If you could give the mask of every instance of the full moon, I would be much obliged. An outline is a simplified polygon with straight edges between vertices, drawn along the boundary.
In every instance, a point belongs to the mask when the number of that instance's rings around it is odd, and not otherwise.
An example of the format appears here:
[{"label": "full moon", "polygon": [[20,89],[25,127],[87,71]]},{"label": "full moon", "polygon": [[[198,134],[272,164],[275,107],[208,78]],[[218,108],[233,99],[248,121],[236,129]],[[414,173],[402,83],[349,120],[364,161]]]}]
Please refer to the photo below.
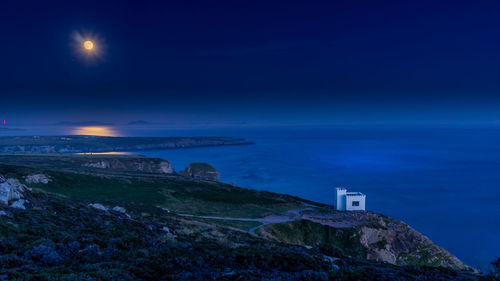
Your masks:
[{"label": "full moon", "polygon": [[94,48],[94,45],[92,41],[88,40],[84,42],[83,45],[85,49],[90,51],[91,50]]}]

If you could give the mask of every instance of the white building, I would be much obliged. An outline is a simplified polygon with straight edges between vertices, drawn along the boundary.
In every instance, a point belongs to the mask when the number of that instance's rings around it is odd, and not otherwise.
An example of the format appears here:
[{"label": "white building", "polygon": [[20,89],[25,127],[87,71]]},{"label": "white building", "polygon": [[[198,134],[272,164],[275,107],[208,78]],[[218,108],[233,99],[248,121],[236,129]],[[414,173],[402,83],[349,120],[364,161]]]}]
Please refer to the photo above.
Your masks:
[{"label": "white building", "polygon": [[344,188],[337,187],[335,189],[334,206],[336,210],[347,211],[361,210],[365,210],[366,195],[360,192],[349,192]]}]

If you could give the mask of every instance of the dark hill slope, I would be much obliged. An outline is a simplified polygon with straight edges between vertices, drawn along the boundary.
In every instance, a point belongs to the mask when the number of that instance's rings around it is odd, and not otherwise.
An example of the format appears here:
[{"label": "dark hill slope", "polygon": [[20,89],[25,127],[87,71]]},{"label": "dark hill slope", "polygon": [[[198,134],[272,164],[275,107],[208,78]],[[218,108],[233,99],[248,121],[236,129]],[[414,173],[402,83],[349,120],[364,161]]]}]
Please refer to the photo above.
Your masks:
[{"label": "dark hill slope", "polygon": [[104,206],[93,206],[87,201],[73,200],[39,191],[26,190],[23,195],[27,201],[26,210],[22,210],[0,205],[0,278],[8,280],[418,280],[479,280],[479,276],[450,269],[413,266],[402,267],[347,257],[328,247],[319,247],[312,249],[268,241],[245,232],[182,218],[158,208],[130,203],[120,205],[124,209],[114,211]]},{"label": "dark hill slope", "polygon": [[[292,196],[267,192],[262,192],[221,183],[187,178],[182,176],[121,171],[120,172],[97,168],[81,168],[80,164],[74,166],[66,165],[61,171],[41,169],[37,167],[16,166],[0,164],[0,174],[12,176],[24,180],[29,175],[37,173],[46,174],[50,179],[49,184],[31,184],[31,186],[37,187],[49,192],[61,194],[74,199],[91,200],[100,202],[117,201],[166,208],[173,212],[200,215],[226,216],[256,218],[272,214],[280,213],[290,209],[297,208],[311,202]],[[48,157],[46,163],[50,163],[52,157]]]},{"label": "dark hill slope", "polygon": [[[167,209],[172,213],[211,216],[202,218],[194,216],[188,218],[211,224],[235,227],[246,230],[254,229],[261,223],[267,224],[256,232],[264,239],[303,246],[311,246],[317,248],[330,248],[343,255],[402,265],[444,266],[459,269],[468,268],[455,257],[407,225],[379,214],[368,212],[334,212],[327,206],[297,198],[292,196],[241,188],[221,183],[194,179],[172,174],[163,174],[140,171],[116,170],[112,172],[102,168],[88,167],[82,168],[80,164],[74,165],[69,160],[63,170],[54,169],[48,170],[39,167],[48,166],[59,158],[35,156],[46,160],[45,166],[36,161],[26,161],[26,165],[34,165],[34,167],[0,164],[0,174],[19,179],[24,184],[31,174],[44,175],[49,179],[48,183],[30,183],[29,186],[41,189],[47,192],[60,194],[72,199],[104,204],[109,207],[125,204],[158,210]],[[136,161],[136,157],[118,157],[119,161]],[[19,159],[34,159],[33,156],[11,156],[19,158],[16,163],[21,164]]]}]

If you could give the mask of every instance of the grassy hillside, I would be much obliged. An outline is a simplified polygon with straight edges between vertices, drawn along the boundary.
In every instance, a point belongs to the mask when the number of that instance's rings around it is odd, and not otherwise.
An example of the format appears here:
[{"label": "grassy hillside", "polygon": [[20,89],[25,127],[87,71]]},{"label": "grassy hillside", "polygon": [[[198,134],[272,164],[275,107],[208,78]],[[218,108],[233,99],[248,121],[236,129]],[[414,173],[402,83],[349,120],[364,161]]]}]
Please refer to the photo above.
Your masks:
[{"label": "grassy hillside", "polygon": [[28,154],[24,155],[14,154],[0,154],[0,163],[19,166],[32,167],[40,168],[45,170],[66,171],[81,173],[97,173],[102,175],[107,174],[111,175],[114,174],[124,176],[128,174],[134,176],[140,175],[147,176],[148,173],[156,175],[165,172],[161,171],[162,164],[165,164],[173,171],[169,162],[159,158],[151,158],[136,154],[124,155],[113,155],[91,154],[78,155],[76,154]]},{"label": "grassy hillside", "polygon": [[269,225],[257,231],[260,234],[275,239],[278,241],[296,245],[322,247],[330,247],[342,254],[352,256],[358,258],[366,258],[367,249],[359,242],[359,232],[353,228],[349,228],[337,229],[307,220],[300,220],[296,221]]},{"label": "grassy hillside", "polygon": [[[90,206],[88,201],[74,200],[34,190],[25,192],[23,196],[28,202],[26,211],[0,205],[0,278],[8,280],[302,280],[480,280],[489,280],[485,277],[449,269],[412,266],[404,267],[352,258],[327,247],[318,247],[311,249],[269,241],[241,231],[180,217],[157,208],[129,203],[123,205],[127,210],[125,214],[119,212],[98,210]],[[17,172],[7,169],[11,175]]]},{"label": "grassy hillside", "polygon": [[[127,176],[123,177],[115,175],[111,176],[105,173],[101,174],[101,169],[95,169],[97,175],[82,174],[80,167],[73,172],[48,170],[37,168],[16,166],[0,164],[0,174],[22,178],[36,172],[41,172],[49,176],[51,180],[48,184],[31,184],[29,185],[49,192],[61,194],[74,199],[89,200],[100,202],[122,202],[163,207],[175,212],[201,215],[258,218],[271,214],[280,213],[284,211],[302,206],[305,201],[291,196],[262,191],[258,191],[236,187],[226,184],[188,179],[174,176],[164,177],[160,175],[156,178],[138,176],[134,177]],[[72,167],[64,167],[69,170]],[[91,172],[87,168],[86,173]]]},{"label": "grassy hillside", "polygon": [[[369,212],[336,212],[326,206],[292,196],[248,189],[217,182],[193,179],[174,174],[164,174],[139,171],[129,164],[139,161],[151,161],[155,159],[133,156],[110,157],[133,170],[118,170],[109,168],[82,167],[82,161],[87,161],[87,157],[75,156],[17,156],[0,156],[0,174],[8,178],[16,178],[25,183],[26,176],[41,173],[50,178],[48,183],[29,183],[28,186],[48,193],[62,195],[72,200],[103,204],[109,207],[117,205],[136,210],[143,217],[154,217],[168,209],[171,214],[185,214],[211,217],[191,217],[185,219],[204,225],[229,227],[248,231],[262,223],[263,228],[258,228],[256,233],[265,239],[290,245],[311,246],[315,248],[328,250],[331,254],[388,262],[393,264],[406,265],[445,266],[457,269],[469,269],[461,261],[407,225],[387,217]],[[228,220],[220,217],[259,219],[254,221]],[[223,235],[216,239],[232,240]],[[227,243],[240,243],[231,240]],[[97,158],[89,157],[92,161]]]}]

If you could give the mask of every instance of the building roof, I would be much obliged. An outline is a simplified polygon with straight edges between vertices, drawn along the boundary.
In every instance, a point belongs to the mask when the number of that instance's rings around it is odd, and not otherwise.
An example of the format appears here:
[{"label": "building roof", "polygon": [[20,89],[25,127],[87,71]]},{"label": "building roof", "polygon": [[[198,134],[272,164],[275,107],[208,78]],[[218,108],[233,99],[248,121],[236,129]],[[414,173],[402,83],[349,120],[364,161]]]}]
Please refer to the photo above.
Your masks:
[{"label": "building roof", "polygon": [[366,196],[362,193],[360,192],[347,192],[346,195],[349,196]]}]

